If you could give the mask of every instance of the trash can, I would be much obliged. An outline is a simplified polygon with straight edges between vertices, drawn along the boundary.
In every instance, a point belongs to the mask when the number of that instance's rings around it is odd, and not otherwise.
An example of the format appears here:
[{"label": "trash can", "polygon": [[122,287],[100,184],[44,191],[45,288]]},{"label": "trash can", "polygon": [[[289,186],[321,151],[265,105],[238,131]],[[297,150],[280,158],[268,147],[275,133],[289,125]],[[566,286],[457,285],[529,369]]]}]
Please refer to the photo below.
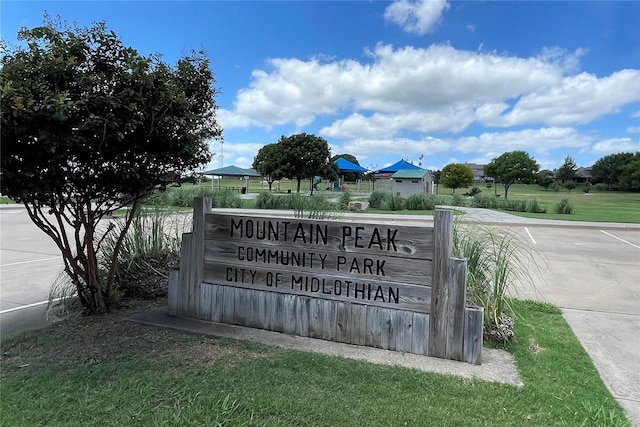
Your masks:
[{"label": "trash can", "polygon": [[241,190],[241,194],[246,194],[247,190],[246,187],[242,187]]}]

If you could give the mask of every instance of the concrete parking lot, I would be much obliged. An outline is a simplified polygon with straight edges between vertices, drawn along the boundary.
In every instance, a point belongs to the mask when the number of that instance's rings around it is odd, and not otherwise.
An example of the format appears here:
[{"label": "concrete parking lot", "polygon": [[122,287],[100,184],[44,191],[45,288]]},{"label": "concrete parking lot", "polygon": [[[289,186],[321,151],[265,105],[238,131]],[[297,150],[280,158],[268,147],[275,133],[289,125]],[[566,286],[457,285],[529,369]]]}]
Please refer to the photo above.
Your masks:
[{"label": "concrete parking lot", "polygon": [[[540,271],[533,278],[531,285],[517,289],[517,297],[552,303],[562,308],[563,315],[590,356],[604,381],[616,399],[620,402],[635,425],[640,425],[640,307],[640,225],[634,225],[530,220],[492,211],[468,209],[467,219],[514,231],[522,237],[522,242],[537,254]],[[45,310],[50,288],[62,268],[62,260],[57,248],[51,239],[33,225],[24,208],[0,207],[0,339],[20,331],[44,325],[52,319],[47,318]],[[382,222],[402,222],[408,220],[406,216],[383,215],[378,219]]]}]

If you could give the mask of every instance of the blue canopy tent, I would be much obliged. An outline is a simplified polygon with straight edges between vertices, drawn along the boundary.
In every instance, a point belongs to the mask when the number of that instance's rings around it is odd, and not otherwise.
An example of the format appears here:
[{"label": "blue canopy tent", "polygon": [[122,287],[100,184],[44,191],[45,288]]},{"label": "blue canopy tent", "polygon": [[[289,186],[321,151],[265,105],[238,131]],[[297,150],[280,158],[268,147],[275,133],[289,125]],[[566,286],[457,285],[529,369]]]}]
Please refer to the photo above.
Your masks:
[{"label": "blue canopy tent", "polygon": [[392,174],[397,172],[400,170],[420,170],[423,169],[410,163],[403,159],[389,166],[374,172],[376,174]]},{"label": "blue canopy tent", "polygon": [[349,172],[362,173],[367,172],[367,169],[361,166],[347,160],[343,158],[337,158],[334,162],[337,166],[340,172]]}]

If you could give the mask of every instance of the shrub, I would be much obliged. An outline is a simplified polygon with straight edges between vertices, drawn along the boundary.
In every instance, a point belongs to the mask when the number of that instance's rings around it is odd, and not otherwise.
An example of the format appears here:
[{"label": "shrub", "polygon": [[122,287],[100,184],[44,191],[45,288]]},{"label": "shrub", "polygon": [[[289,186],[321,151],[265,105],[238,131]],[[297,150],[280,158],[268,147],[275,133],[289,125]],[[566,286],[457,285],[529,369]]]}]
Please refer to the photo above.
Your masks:
[{"label": "shrub", "polygon": [[531,199],[533,200],[527,200],[526,205],[526,212],[533,213],[546,213],[546,209],[540,205],[536,199]]},{"label": "shrub", "polygon": [[465,206],[466,204],[464,197],[458,194],[455,194],[451,199],[451,205],[454,206]]},{"label": "shrub", "polygon": [[473,197],[480,194],[483,191],[474,185],[468,192],[462,194],[465,196],[469,197]]},{"label": "shrub", "polygon": [[350,203],[352,199],[351,194],[349,191],[342,193],[338,202],[338,208],[341,210],[348,210],[349,203]]},{"label": "shrub", "polygon": [[406,199],[405,206],[407,210],[434,210],[436,203],[436,199],[432,196],[428,196],[424,194],[413,194]]},{"label": "shrub", "polygon": [[392,193],[381,191],[374,191],[371,195],[369,199],[369,203],[371,208],[381,208],[382,201],[386,198],[390,197]]},{"label": "shrub", "polygon": [[590,192],[591,188],[592,185],[588,182],[583,186],[582,191],[586,194]]},{"label": "shrub", "polygon": [[384,198],[381,202],[380,208],[387,211],[399,211],[405,209],[405,200],[402,196],[394,195],[390,195]]},{"label": "shrub", "polygon": [[499,209],[499,200],[494,197],[488,196],[476,195],[473,199],[471,203],[472,207],[480,208],[493,209]]},{"label": "shrub", "polygon": [[554,212],[557,214],[566,214],[568,215],[573,213],[574,208],[568,198],[563,198],[561,201],[556,204],[554,208]]},{"label": "shrub", "polygon": [[502,202],[502,209],[509,211],[518,212],[526,212],[527,202],[522,200],[512,200],[504,199]]}]

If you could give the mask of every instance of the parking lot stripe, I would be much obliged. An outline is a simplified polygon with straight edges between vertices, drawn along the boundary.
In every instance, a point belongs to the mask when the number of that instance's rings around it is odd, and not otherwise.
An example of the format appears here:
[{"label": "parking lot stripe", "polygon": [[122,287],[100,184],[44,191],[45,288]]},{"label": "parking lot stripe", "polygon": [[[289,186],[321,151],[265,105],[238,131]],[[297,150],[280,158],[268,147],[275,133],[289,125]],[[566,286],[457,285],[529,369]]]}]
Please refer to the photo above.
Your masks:
[{"label": "parking lot stripe", "polygon": [[609,233],[603,230],[599,230],[603,233],[607,235],[623,242],[636,248],[640,249],[640,246],[634,244],[616,236]]}]

